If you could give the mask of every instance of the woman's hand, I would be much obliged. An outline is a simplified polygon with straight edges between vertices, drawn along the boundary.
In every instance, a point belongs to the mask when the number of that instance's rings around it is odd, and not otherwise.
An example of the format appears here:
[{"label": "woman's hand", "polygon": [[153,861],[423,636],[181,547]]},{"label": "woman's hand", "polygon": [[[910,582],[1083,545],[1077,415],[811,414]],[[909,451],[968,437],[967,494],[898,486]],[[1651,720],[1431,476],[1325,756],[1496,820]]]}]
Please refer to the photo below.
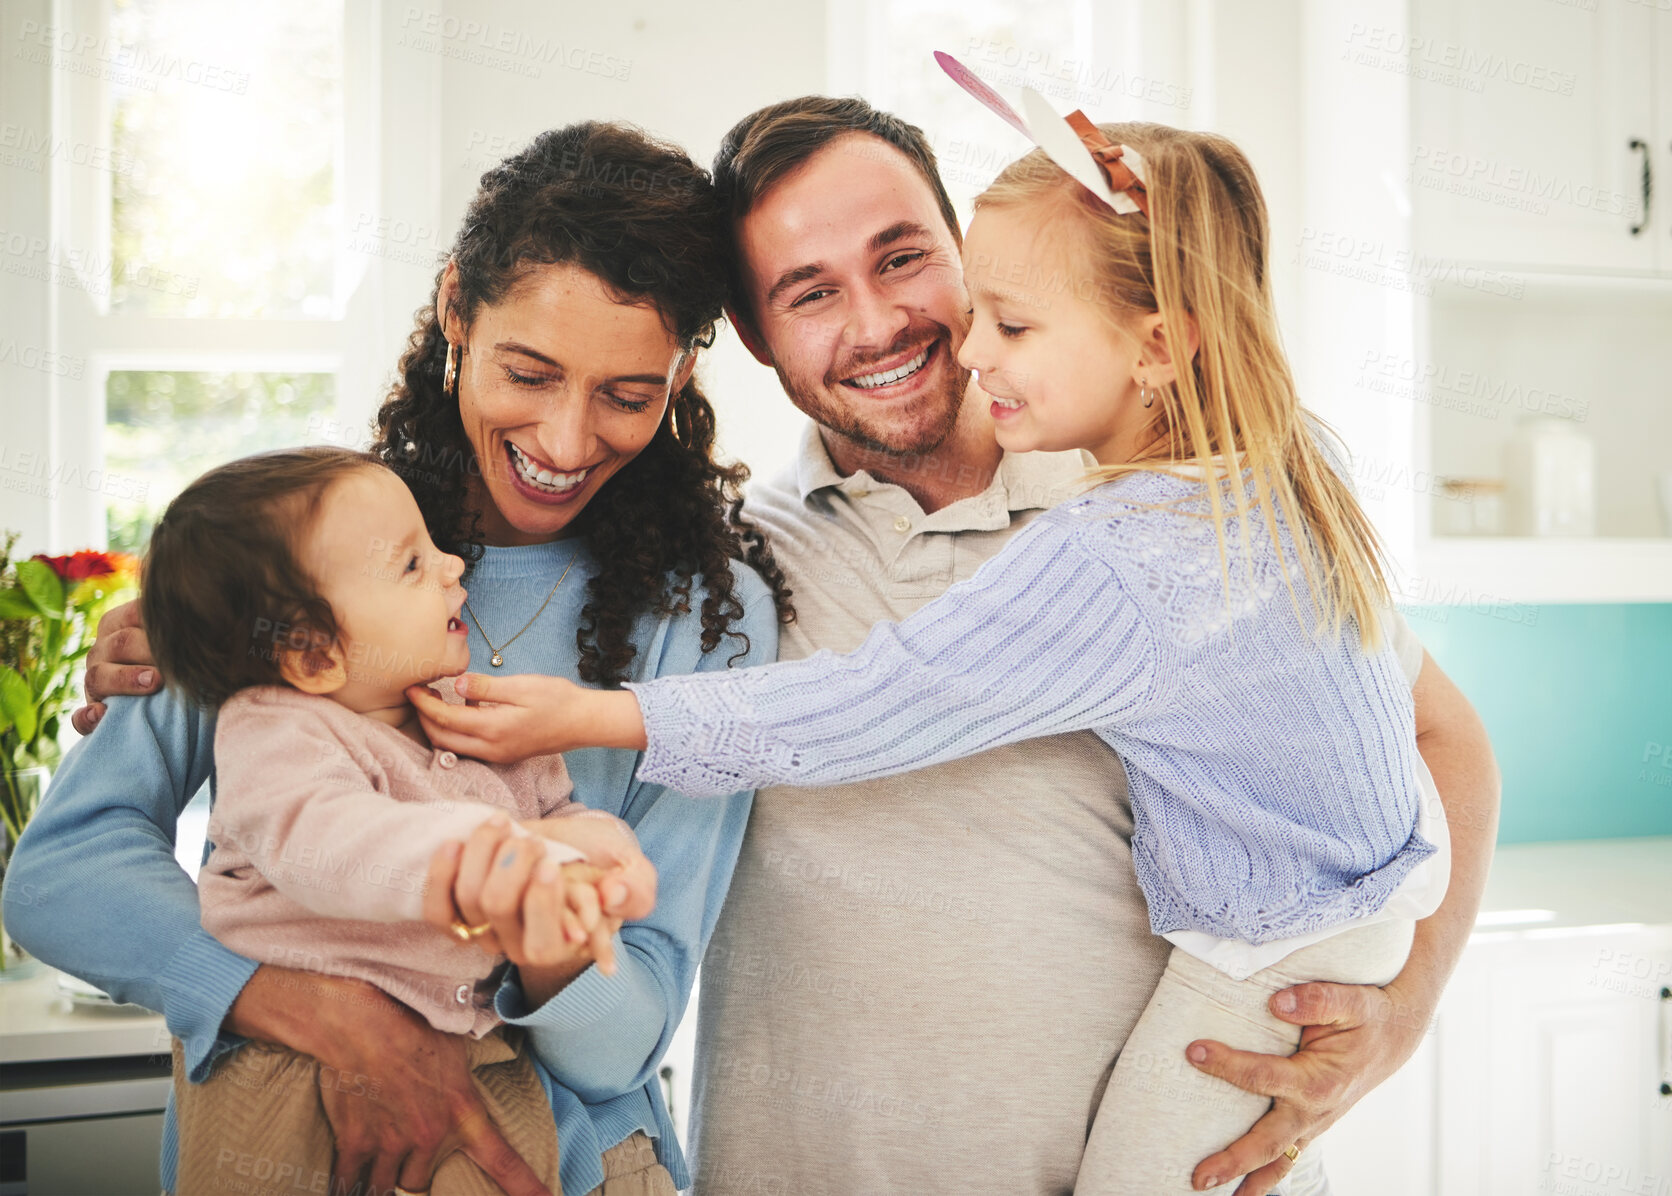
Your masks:
[{"label": "woman's hand", "polygon": [[99,620],[95,642],[88,655],[84,687],[87,703],[72,714],[72,724],[80,735],[89,735],[107,710],[103,699],[115,695],[144,695],[157,691],[161,683],[140,618],[140,602],[136,599],[111,608]]},{"label": "woman's hand", "polygon": [[1407,1001],[1395,984],[1382,987],[1310,982],[1274,994],[1268,1007],[1277,1018],[1303,1027],[1299,1051],[1288,1058],[1232,1049],[1218,1042],[1198,1041],[1186,1049],[1193,1066],[1248,1091],[1275,1098],[1272,1107],[1242,1138],[1198,1165],[1193,1178],[1198,1185],[1208,1177],[1246,1176],[1233,1196],[1264,1196],[1295,1164],[1282,1153],[1292,1145],[1303,1148],[1337,1121],[1365,1095],[1390,1076],[1414,1054],[1428,1028],[1432,1011]]},{"label": "woman's hand", "polygon": [[367,982],[264,965],[251,977],[226,1019],[226,1029],[243,1036],[284,1045],[321,1061],[321,1102],[335,1138],[335,1157],[330,1191],[387,1192],[397,1186],[410,1191],[428,1191],[437,1166],[450,1154],[461,1149],[506,1192],[522,1196],[551,1196],[534,1171],[497,1130],[476,1089],[461,1036],[437,1032],[422,1017]]},{"label": "woman's hand", "polygon": [[590,691],[561,678],[535,674],[500,677],[466,674],[455,679],[455,692],[471,705],[451,705],[426,686],[412,686],[406,691],[432,744],[454,752],[501,764],[582,747],[645,747],[645,732],[636,700],[629,691]]}]

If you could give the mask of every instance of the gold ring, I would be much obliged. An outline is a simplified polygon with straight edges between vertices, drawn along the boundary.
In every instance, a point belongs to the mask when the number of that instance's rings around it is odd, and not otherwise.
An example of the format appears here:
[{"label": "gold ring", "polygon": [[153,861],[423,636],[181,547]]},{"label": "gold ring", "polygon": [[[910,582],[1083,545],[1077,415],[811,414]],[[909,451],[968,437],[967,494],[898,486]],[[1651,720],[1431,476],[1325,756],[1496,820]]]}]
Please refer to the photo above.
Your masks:
[{"label": "gold ring", "polygon": [[462,943],[467,943],[491,930],[491,923],[483,923],[476,926],[467,926],[461,919],[455,919],[448,929],[455,939]]},{"label": "gold ring", "polygon": [[409,1190],[396,1186],[393,1190],[394,1196],[428,1196],[429,1189],[421,1190]]},{"label": "gold ring", "polygon": [[1283,1154],[1292,1162],[1296,1161],[1300,1152],[1298,1142],[1284,1150]]}]

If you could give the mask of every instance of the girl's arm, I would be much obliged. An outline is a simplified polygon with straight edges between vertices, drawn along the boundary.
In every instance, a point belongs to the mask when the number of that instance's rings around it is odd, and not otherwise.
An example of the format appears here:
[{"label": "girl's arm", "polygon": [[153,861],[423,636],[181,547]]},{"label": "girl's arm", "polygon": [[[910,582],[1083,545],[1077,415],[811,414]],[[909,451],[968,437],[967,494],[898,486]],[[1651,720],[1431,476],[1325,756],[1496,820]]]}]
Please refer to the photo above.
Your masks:
[{"label": "girl's arm", "polygon": [[699,676],[668,676],[627,686],[632,694],[595,692],[547,677],[459,678],[457,691],[494,705],[462,708],[412,694],[428,734],[439,744],[495,760],[592,744],[647,747],[640,777],[692,796],[721,795],[768,784],[829,785],[880,777],[952,760],[1017,741],[1114,723],[1133,714],[1152,698],[1157,646],[1134,602],[1124,600],[1114,570],[1076,543],[1075,523],[1046,516],[1031,524],[973,576],[898,624],[879,624],[860,648],[844,657],[822,652],[801,661]]},{"label": "girl's arm", "polygon": [[937,764],[1027,739],[1101,726],[1129,718],[1150,699],[1157,671],[1156,641],[1109,565],[1080,546],[1076,523],[1045,516],[1031,524],[976,573],[898,624],[878,624],[861,647],[845,657],[821,652],[807,659],[723,676],[663,679],[632,687],[641,709],[649,743],[641,776],[698,796],[765,784],[830,785],[881,777]]}]

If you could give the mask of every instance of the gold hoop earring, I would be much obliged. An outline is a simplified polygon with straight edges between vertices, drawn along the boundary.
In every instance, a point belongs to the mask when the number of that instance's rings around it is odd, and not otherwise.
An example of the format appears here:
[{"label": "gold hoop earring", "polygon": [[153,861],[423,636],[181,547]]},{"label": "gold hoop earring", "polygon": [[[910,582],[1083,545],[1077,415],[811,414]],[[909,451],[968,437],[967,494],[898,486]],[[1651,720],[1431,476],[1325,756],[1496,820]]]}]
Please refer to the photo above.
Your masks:
[{"label": "gold hoop earring", "polygon": [[456,395],[458,376],[458,355],[457,346],[449,340],[445,362],[443,382],[444,393],[451,395]]},{"label": "gold hoop earring", "polygon": [[684,443],[681,437],[678,423],[676,406],[678,399],[677,395],[670,399],[668,406],[669,426],[671,436],[676,444],[684,448]]}]

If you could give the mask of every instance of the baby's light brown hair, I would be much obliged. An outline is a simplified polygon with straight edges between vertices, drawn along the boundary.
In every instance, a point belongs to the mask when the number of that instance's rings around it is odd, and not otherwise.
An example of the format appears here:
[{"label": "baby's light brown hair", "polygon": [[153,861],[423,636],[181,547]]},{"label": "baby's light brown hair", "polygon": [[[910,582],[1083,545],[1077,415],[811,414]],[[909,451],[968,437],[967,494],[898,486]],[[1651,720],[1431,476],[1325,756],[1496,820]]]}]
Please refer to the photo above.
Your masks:
[{"label": "baby's light brown hair", "polygon": [[141,618],[164,682],[196,704],[213,710],[246,686],[284,684],[280,661],[286,650],[312,651],[337,641],[339,629],[333,611],[298,558],[298,545],[317,520],[322,499],[332,484],[362,468],[387,468],[369,453],[334,447],[312,446],[251,455],[206,472],[174,498],[153,531],[142,569]]}]

